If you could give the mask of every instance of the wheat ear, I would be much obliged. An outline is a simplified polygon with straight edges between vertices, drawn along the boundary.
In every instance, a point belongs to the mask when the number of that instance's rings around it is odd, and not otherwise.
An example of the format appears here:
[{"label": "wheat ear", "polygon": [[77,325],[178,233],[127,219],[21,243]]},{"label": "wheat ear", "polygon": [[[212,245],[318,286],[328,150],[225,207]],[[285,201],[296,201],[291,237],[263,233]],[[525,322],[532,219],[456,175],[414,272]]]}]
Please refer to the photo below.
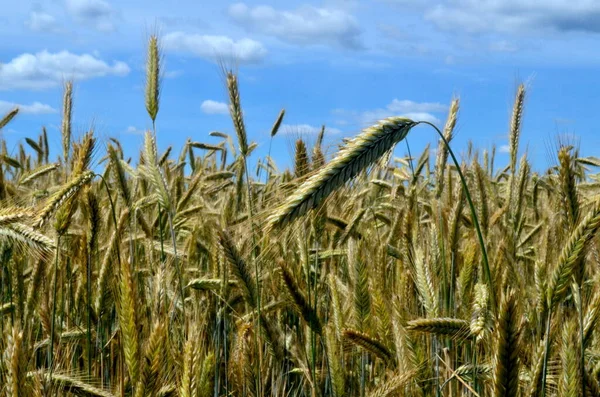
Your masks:
[{"label": "wheat ear", "polygon": [[[440,198],[444,185],[444,175],[448,157],[448,150],[443,140],[440,139],[438,145],[436,157],[435,172],[437,182],[436,183],[436,197]],[[457,118],[460,105],[460,101],[456,97],[451,103],[449,112],[443,132],[445,138],[448,143],[453,139],[453,132],[456,125]]]},{"label": "wheat ear", "polygon": [[[77,396],[94,397],[116,397],[114,394],[91,385],[65,374],[58,374],[54,373],[49,377],[52,384],[57,386],[64,391],[65,391]],[[39,374],[39,372],[27,372],[27,378],[33,378]]]},{"label": "wheat ear", "polygon": [[158,39],[157,35],[153,35],[149,37],[146,65],[146,74],[145,101],[146,109],[153,123],[155,122],[159,107],[160,85],[160,51]]},{"label": "wheat ear", "polygon": [[343,337],[356,345],[361,347],[372,354],[381,359],[381,360],[394,366],[396,365],[393,353],[380,341],[362,332],[350,329],[345,329],[343,332]]},{"label": "wheat ear", "polygon": [[471,336],[469,322],[460,319],[448,318],[431,318],[429,319],[418,319],[409,321],[406,328],[409,330],[417,332],[428,333],[439,335],[449,336],[453,338],[465,338]]},{"label": "wheat ear", "polygon": [[385,397],[397,395],[406,385],[414,379],[417,374],[417,370],[404,373],[400,373],[394,376],[389,380],[379,386],[370,393],[369,392],[369,397]]},{"label": "wheat ear", "polygon": [[297,191],[276,210],[267,220],[267,230],[277,227],[282,227],[298,218],[316,206],[335,190],[354,177],[360,172],[374,163],[398,142],[405,138],[409,131],[416,123],[411,120],[400,117],[393,117],[382,120],[377,124],[366,129],[346,145],[335,158],[300,186]]},{"label": "wheat ear", "polygon": [[18,183],[21,184],[27,184],[40,177],[54,171],[59,167],[59,163],[52,163],[50,164],[46,164],[39,167],[28,173],[23,175],[20,179]]},{"label": "wheat ear", "polygon": [[285,113],[285,109],[282,109],[279,114],[271,130],[270,136],[273,137],[276,135],[282,123]]},{"label": "wheat ear", "polygon": [[241,256],[230,235],[224,231],[218,232],[219,242],[223,249],[224,254],[231,266],[235,276],[241,283],[243,294],[248,304],[252,307],[256,307],[256,286],[249,267]]},{"label": "wheat ear", "polygon": [[15,108],[9,111],[5,116],[0,119],[0,130],[2,130],[15,116],[19,113],[19,109],[20,108],[16,107]]},{"label": "wheat ear", "polygon": [[64,87],[63,102],[63,112],[61,130],[62,135],[63,157],[64,162],[68,164],[70,150],[71,146],[71,131],[72,109],[72,96],[73,82],[71,81],[66,82]]},{"label": "wheat ear", "polygon": [[304,294],[300,290],[292,274],[283,261],[279,261],[279,265],[284,283],[291,300],[292,305],[296,311],[300,314],[309,327],[318,335],[322,335],[322,325],[317,312],[315,310],[309,303]]},{"label": "wheat ear", "polygon": [[555,305],[559,303],[566,293],[571,282],[571,278],[576,270],[575,267],[585,254],[585,249],[592,239],[600,226],[600,200],[597,200],[594,204],[592,209],[571,234],[560,254],[557,265],[553,272],[550,280],[548,284],[547,297],[549,310],[552,311]]},{"label": "wheat ear", "polygon": [[37,226],[40,227],[44,225],[53,212],[65,202],[78,193],[82,187],[91,181],[94,175],[94,173],[90,171],[86,171],[74,178],[50,198],[46,206],[39,212],[38,217]]},{"label": "wheat ear", "polygon": [[497,336],[495,350],[495,362],[493,386],[493,397],[517,397],[519,388],[519,327],[518,323],[519,319],[517,312],[516,299],[514,293],[508,293],[502,303],[500,309],[497,325]]},{"label": "wheat ear", "polygon": [[517,159],[519,138],[521,130],[523,107],[525,96],[525,86],[521,83],[518,87],[511,118],[509,141],[510,165],[512,173],[514,176]]},{"label": "wheat ear", "polygon": [[248,153],[248,145],[240,98],[237,76],[232,71],[228,71],[226,75],[227,86],[228,90],[230,105],[229,104],[231,117],[233,121],[234,127],[237,135],[240,148],[240,153],[245,157]]}]

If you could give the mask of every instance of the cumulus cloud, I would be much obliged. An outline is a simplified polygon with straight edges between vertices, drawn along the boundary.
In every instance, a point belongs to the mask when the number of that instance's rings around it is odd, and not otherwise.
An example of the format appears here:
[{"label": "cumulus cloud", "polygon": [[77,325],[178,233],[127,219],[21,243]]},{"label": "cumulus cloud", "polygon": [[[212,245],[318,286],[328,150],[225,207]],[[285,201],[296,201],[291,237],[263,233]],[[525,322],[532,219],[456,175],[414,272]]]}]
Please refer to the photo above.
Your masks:
[{"label": "cumulus cloud", "polygon": [[137,135],[143,135],[145,134],[145,130],[141,129],[139,129],[133,126],[129,126],[125,131],[126,134]]},{"label": "cumulus cloud", "polygon": [[425,18],[436,24],[440,28],[452,30],[457,29],[473,33],[489,31],[504,32],[551,30],[562,32],[578,31],[600,33],[600,3],[592,0],[553,0],[549,1],[529,0],[447,0],[425,11]]},{"label": "cumulus cloud", "polygon": [[200,57],[214,60],[223,59],[229,59],[237,61],[241,63],[256,63],[261,61],[265,56],[267,52],[263,45],[260,42],[246,38],[242,39],[236,41],[226,36],[202,35],[198,34],[189,34],[182,32],[173,32],[165,35],[163,41],[166,50],[183,53],[188,53]]},{"label": "cumulus cloud", "polygon": [[113,31],[115,28],[116,13],[108,2],[101,0],[65,0],[66,8],[68,12],[79,24],[90,26],[100,31]]},{"label": "cumulus cloud", "polygon": [[117,61],[111,65],[89,54],[78,55],[65,51],[54,53],[43,51],[35,54],[27,53],[18,56],[7,63],[0,63],[0,90],[15,89],[43,89],[55,87],[67,79],[82,80],[110,75],[121,76],[127,75],[130,69],[126,63]]},{"label": "cumulus cloud", "polygon": [[358,114],[354,113],[359,123],[363,126],[370,125],[384,118],[396,116],[406,117],[418,121],[428,121],[434,123],[439,123],[440,119],[435,115],[446,111],[448,107],[443,104],[435,102],[417,102],[410,100],[402,100],[394,99],[384,108],[380,108],[359,112]]},{"label": "cumulus cloud", "polygon": [[391,103],[387,105],[387,109],[394,112],[404,113],[405,112],[442,112],[447,110],[447,106],[443,104],[439,103],[427,102],[417,102],[409,100],[402,100],[394,99]]},{"label": "cumulus cloud", "polygon": [[510,146],[506,144],[505,145],[501,145],[499,148],[499,152],[502,153],[509,153],[510,151]]},{"label": "cumulus cloud", "polygon": [[227,104],[225,103],[212,100],[206,100],[202,102],[201,107],[202,112],[209,114],[229,114],[229,109]]},{"label": "cumulus cloud", "polygon": [[[322,126],[315,126],[308,124],[297,124],[293,125],[287,124],[282,124],[278,132],[278,133],[282,134],[299,135],[307,135],[316,134],[320,133]],[[325,130],[327,134],[338,134],[342,132],[339,129],[330,127],[326,127]]]},{"label": "cumulus cloud", "polygon": [[61,31],[56,19],[54,16],[49,14],[42,11],[31,11],[29,18],[24,24],[32,31],[41,32],[56,33]]},{"label": "cumulus cloud", "polygon": [[243,3],[237,3],[229,6],[228,13],[233,21],[250,31],[272,36],[289,43],[299,45],[316,45],[325,44],[334,45],[345,48],[358,49],[363,47],[360,38],[361,30],[356,18],[342,10],[304,6],[293,11],[285,10],[277,10],[270,6],[262,5],[251,7]]},{"label": "cumulus cloud", "polygon": [[20,113],[27,114],[36,114],[34,115],[55,113],[58,111],[50,105],[41,103],[36,101],[29,105],[21,104],[0,100],[0,114],[3,114],[11,110],[16,107],[18,107]]}]

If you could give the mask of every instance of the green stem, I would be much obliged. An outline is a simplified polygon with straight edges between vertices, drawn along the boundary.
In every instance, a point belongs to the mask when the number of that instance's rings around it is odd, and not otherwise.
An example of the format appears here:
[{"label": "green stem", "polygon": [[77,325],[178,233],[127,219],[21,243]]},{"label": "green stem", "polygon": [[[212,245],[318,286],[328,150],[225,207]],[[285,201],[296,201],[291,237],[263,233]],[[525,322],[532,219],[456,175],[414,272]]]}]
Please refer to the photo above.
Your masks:
[{"label": "green stem", "polygon": [[486,276],[487,281],[490,292],[490,298],[493,311],[496,309],[496,299],[493,286],[487,253],[485,244],[478,219],[474,204],[473,202],[467,186],[466,180],[461,170],[461,167],[456,158],[447,140],[437,126],[430,122],[425,121],[421,121],[415,124],[425,124],[434,128],[446,146],[456,167],[468,202],[478,238],[480,246],[482,252],[484,272]]},{"label": "green stem", "polygon": [[[161,254],[161,268],[165,267],[166,256],[164,250],[164,235],[162,217],[162,209],[160,203],[158,203],[158,214],[159,234]],[[164,294],[165,298],[164,307],[165,313],[169,312],[168,294]]]},{"label": "green stem", "polygon": [[187,338],[187,323],[185,320],[186,316],[185,305],[185,299],[183,285],[183,278],[182,271],[179,264],[177,252],[175,231],[174,230],[171,211],[169,211],[168,216],[168,220],[175,258],[174,259],[176,271],[178,275],[179,288],[179,292],[181,297],[183,318],[184,318],[185,330],[184,334]]},{"label": "green stem", "polygon": [[262,350],[259,344],[259,335],[262,334],[261,325],[261,294],[260,271],[256,254],[256,238],[254,230],[254,223],[252,207],[252,194],[250,184],[250,180],[248,171],[246,155],[242,154],[244,165],[244,170],[246,179],[247,195],[247,207],[253,244],[252,245],[252,259],[254,263],[255,277],[257,296],[256,295],[257,317],[256,316],[257,324],[257,331],[255,334],[255,340],[258,357],[258,369],[257,390],[257,394],[261,396],[262,386],[260,379],[260,375],[262,366]]},{"label": "green stem", "polygon": [[88,377],[92,378],[91,377],[92,358],[91,343],[91,272],[91,267],[92,253],[93,247],[92,246],[89,253],[88,251],[87,265],[86,263],[87,278],[86,282],[87,286],[87,339],[88,361]]},{"label": "green stem", "polygon": [[[94,174],[94,176],[99,176],[105,189],[106,190],[110,205],[112,218],[115,229],[119,226],[118,225],[114,203],[111,196],[110,191],[108,184],[103,176],[99,174]],[[121,338],[119,338],[119,343],[120,358],[121,374],[123,374],[123,347],[121,342]],[[115,248],[119,269],[122,269],[120,250],[119,244],[116,244]],[[125,377],[121,376],[120,381],[121,395],[124,396],[124,378]],[[97,319],[100,323],[101,318]]]},{"label": "green stem", "polygon": [[54,271],[53,299],[52,316],[50,335],[50,343],[48,349],[48,360],[49,374],[48,381],[49,383],[52,377],[53,367],[54,341],[55,327],[56,307],[58,276],[59,246],[60,248],[61,235],[59,234],[57,238]]},{"label": "green stem", "polygon": [[581,282],[577,285],[579,292],[578,307],[580,335],[580,371],[582,390],[581,388],[582,397],[586,397],[585,366],[585,359],[584,354],[585,350],[584,341],[584,332],[583,315],[582,308],[583,310],[583,305],[581,291]]},{"label": "green stem", "polygon": [[[265,184],[269,182],[268,181],[270,178],[269,162],[271,154],[272,145],[273,137],[271,137],[269,143],[269,147],[268,154],[266,158],[267,162],[266,164],[267,170]],[[258,180],[260,181],[260,177],[262,173],[262,167],[259,168]]]},{"label": "green stem", "polygon": [[546,328],[546,337],[544,354],[543,363],[542,375],[541,386],[541,397],[545,397],[546,393],[546,380],[547,366],[549,357],[550,345],[550,333],[551,319],[552,311],[550,307],[547,319]]},{"label": "green stem", "polygon": [[[313,285],[313,295],[314,293],[313,309],[316,314],[317,310],[318,298],[317,289],[318,277],[317,273],[318,265],[318,257],[319,253],[318,249],[319,245],[318,241],[316,242],[315,259],[315,266],[314,273],[315,273]],[[316,379],[316,335],[311,326],[311,350],[313,370],[313,377],[315,389],[317,388]],[[310,259],[310,256],[307,258]]]}]

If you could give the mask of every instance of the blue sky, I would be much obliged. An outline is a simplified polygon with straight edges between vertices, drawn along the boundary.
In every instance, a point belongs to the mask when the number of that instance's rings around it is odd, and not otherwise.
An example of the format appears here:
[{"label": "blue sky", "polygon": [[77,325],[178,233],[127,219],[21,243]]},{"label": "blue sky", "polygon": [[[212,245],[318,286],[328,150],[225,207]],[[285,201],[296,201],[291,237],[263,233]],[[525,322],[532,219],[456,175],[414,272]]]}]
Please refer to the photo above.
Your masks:
[{"label": "blue sky", "polygon": [[[270,128],[281,108],[287,109],[283,128],[273,144],[273,156],[281,164],[288,164],[294,140],[300,135],[311,141],[322,124],[327,125],[327,140],[333,153],[340,138],[353,135],[382,116],[403,115],[443,124],[451,97],[460,96],[461,107],[454,148],[464,150],[469,139],[481,150],[495,143],[501,152],[506,144],[509,118],[517,83],[526,81],[528,88],[520,152],[527,150],[536,167],[548,167],[547,149],[558,133],[579,139],[583,155],[598,155],[597,111],[600,107],[600,51],[600,3],[592,0],[372,0],[210,2],[194,0],[43,0],[12,2],[0,8],[0,114],[19,104],[23,113],[2,132],[12,151],[23,137],[37,135],[44,124],[58,149],[62,84],[66,79],[75,79],[74,124],[77,134],[93,125],[100,138],[119,137],[130,155],[135,156],[143,131],[151,126],[143,101],[145,45],[149,33],[159,32],[164,50],[165,70],[157,129],[160,148],[173,144],[177,151],[188,137],[200,142],[216,142],[208,133],[215,130],[234,134],[226,105],[227,97],[217,60],[238,64],[241,96],[249,138],[259,144],[256,156],[267,154]],[[418,128],[408,138],[415,156],[427,142],[436,142],[434,130]],[[498,166],[506,163],[506,153],[498,153]],[[400,144],[398,155],[407,148]]]}]

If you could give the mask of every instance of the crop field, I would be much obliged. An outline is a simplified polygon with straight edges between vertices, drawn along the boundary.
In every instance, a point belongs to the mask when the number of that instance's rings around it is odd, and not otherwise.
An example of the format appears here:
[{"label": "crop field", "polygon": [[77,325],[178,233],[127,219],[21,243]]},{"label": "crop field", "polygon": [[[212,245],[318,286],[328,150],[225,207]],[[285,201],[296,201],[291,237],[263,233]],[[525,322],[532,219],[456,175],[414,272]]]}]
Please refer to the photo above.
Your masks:
[{"label": "crop field", "polygon": [[[387,118],[347,140],[329,156],[323,146],[324,128],[312,144],[298,138],[291,169],[280,169],[269,157],[252,156],[257,144],[248,140],[236,72],[223,68],[235,136],[214,131],[209,145],[200,134],[159,153],[154,128],[146,132],[138,158],[127,158],[118,139],[99,140],[92,129],[80,137],[71,137],[72,82],[64,84],[60,152],[50,153],[47,130],[22,141],[12,154],[0,134],[0,156],[0,392],[7,396],[358,396],[486,396],[503,397],[600,396],[599,279],[600,178],[598,157],[581,157],[577,147],[560,141],[552,153],[554,166],[535,173],[526,153],[518,152],[522,117],[527,95],[525,85],[518,86],[512,114],[505,127],[509,132],[508,164],[496,164],[495,149],[450,148],[461,102],[453,98],[444,127],[400,117]],[[153,125],[159,124],[162,58],[157,36],[148,39],[145,99],[139,99]],[[440,140],[435,153],[428,148],[411,158],[394,158],[393,149],[418,125]],[[16,109],[0,117],[0,133],[20,112]],[[275,115],[270,139],[274,141],[285,114]]]}]

